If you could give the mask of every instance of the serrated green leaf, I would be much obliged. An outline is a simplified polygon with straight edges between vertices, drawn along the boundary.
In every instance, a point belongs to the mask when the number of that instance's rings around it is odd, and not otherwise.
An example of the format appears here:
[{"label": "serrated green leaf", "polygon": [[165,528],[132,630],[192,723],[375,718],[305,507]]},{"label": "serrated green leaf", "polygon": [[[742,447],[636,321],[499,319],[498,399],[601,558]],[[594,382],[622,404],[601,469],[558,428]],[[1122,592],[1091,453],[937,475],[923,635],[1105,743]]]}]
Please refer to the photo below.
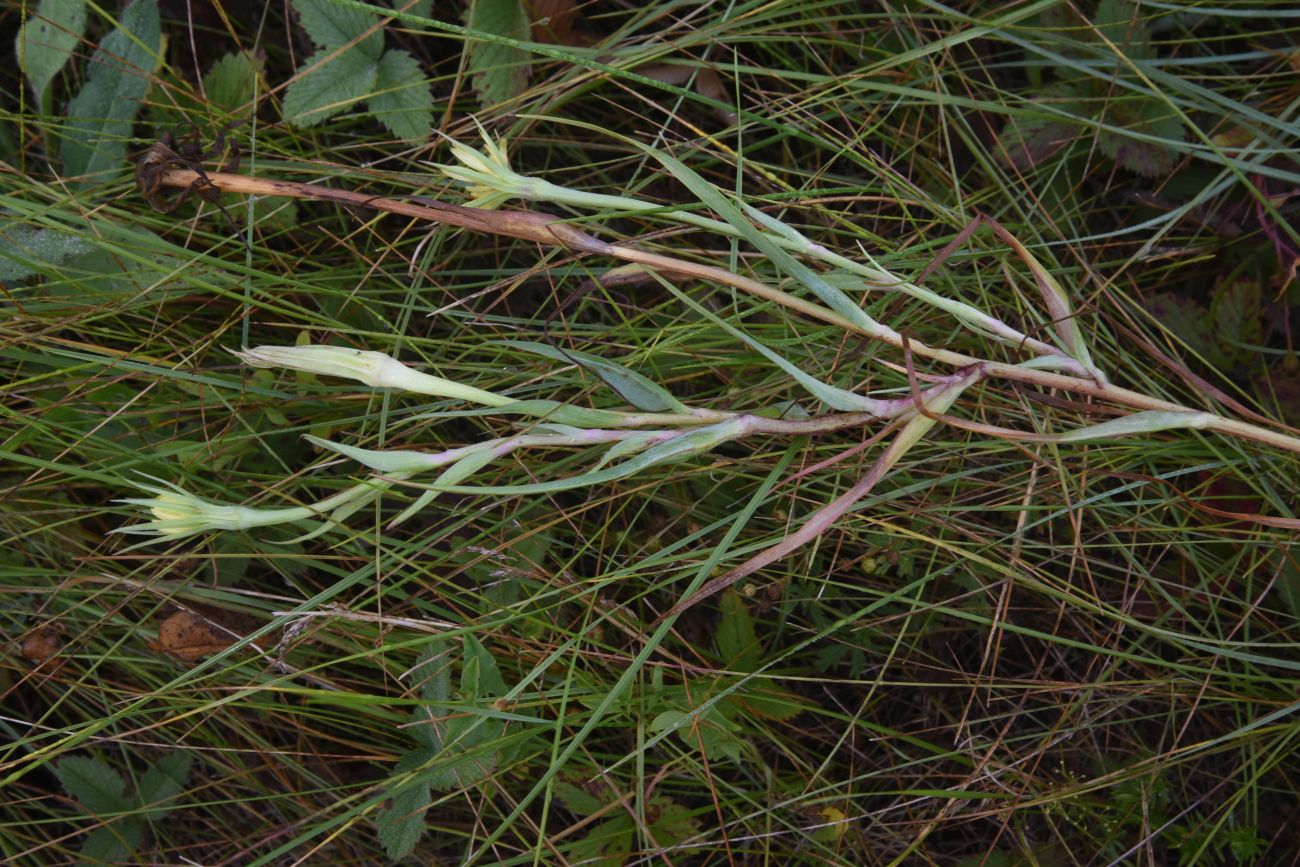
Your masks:
[{"label": "serrated green leaf", "polygon": [[777,721],[791,720],[807,709],[807,705],[796,695],[767,685],[759,685],[745,688],[744,693],[736,697],[736,704],[756,716]]},{"label": "serrated green leaf", "polygon": [[432,127],[433,97],[426,77],[417,60],[405,51],[389,49],[380,59],[373,93],[368,99],[368,106],[376,118],[400,140],[421,140],[430,135]]},{"label": "serrated green leaf", "polygon": [[[469,70],[474,77],[474,86],[484,104],[502,103],[518,95],[527,83],[529,54],[520,48],[495,42],[475,41],[467,45]],[[467,14],[467,27],[471,30],[517,40],[527,39],[529,34],[528,16],[522,0],[472,0]]]},{"label": "serrated green leaf", "polygon": [[468,787],[488,778],[497,766],[498,754],[496,750],[482,747],[501,735],[502,723],[495,721],[488,721],[471,730],[470,723],[479,717],[454,717],[449,723],[448,730],[449,748],[440,759],[440,764],[428,777],[430,785],[434,788],[444,790],[458,786]]},{"label": "serrated green leaf", "polygon": [[716,636],[718,651],[724,667],[734,671],[751,672],[758,667],[761,649],[748,608],[740,594],[731,589],[722,594],[720,602],[720,618]]},{"label": "serrated green leaf", "polygon": [[345,50],[339,55],[319,66],[315,65],[337,50],[330,48],[323,49],[304,61],[302,73],[290,83],[286,91],[283,106],[283,117],[301,128],[314,126],[346,110],[362,100],[372,91],[377,74],[377,64],[355,47]]},{"label": "serrated green leaf", "polygon": [[654,733],[671,730],[689,724],[689,715],[685,712],[674,710],[660,712],[650,723],[649,730]]},{"label": "serrated green leaf", "polygon": [[467,634],[464,641],[463,664],[459,691],[464,710],[458,710],[455,705],[440,710],[441,717],[433,726],[438,732],[440,751],[434,767],[426,776],[431,786],[442,789],[457,785],[468,786],[489,776],[497,765],[498,751],[494,749],[483,749],[499,740],[504,730],[504,721],[472,712],[478,705],[505,694],[507,690],[493,657],[476,637]]},{"label": "serrated green leaf", "polygon": [[697,715],[694,726],[687,725],[677,729],[677,733],[687,746],[702,750],[708,759],[715,760],[723,757],[735,760],[740,758],[743,742],[734,734],[741,728],[725,716],[721,706],[716,705]]},{"label": "serrated green leaf", "polygon": [[461,688],[462,697],[470,701],[482,698],[495,698],[503,695],[507,692],[507,688],[501,676],[494,657],[474,635],[468,633],[464,639],[464,666],[462,671]]},{"label": "serrated green leaf", "polygon": [[[397,8],[402,9],[409,15],[421,18],[430,18],[432,10],[432,0],[416,0],[408,5],[400,0],[394,4]],[[408,21],[402,21],[403,26],[418,29],[424,29],[421,25],[415,24]]]},{"label": "serrated green leaf", "polygon": [[1264,303],[1260,284],[1254,280],[1240,279],[1223,283],[1215,293],[1211,306],[1214,339],[1227,367],[1231,369],[1248,365],[1259,357],[1257,347],[1263,342],[1262,318]]},{"label": "serrated green leaf", "polygon": [[616,815],[597,824],[581,839],[575,842],[569,852],[569,862],[587,867],[621,867],[626,863],[628,854],[632,851],[633,838],[635,827],[631,818],[626,815]]},{"label": "serrated green leaf", "polygon": [[54,772],[66,791],[80,802],[89,813],[99,817],[129,811],[133,806],[125,797],[125,780],[111,767],[97,758],[74,756],[63,759],[54,768]]},{"label": "serrated green leaf", "polygon": [[155,0],[134,0],[121,14],[118,27],[106,36],[91,58],[85,84],[68,106],[68,130],[60,148],[64,174],[82,177],[84,183],[105,180],[95,176],[116,169],[125,169],[126,140],[131,134],[131,123],[149,86],[149,79],[158,64],[161,38],[158,8]]},{"label": "serrated green leaf", "polygon": [[419,747],[401,755],[393,768],[393,775],[395,776],[419,771],[435,759],[438,754],[438,749]]},{"label": "serrated green leaf", "polygon": [[555,779],[552,784],[553,793],[570,812],[583,817],[595,813],[605,806],[605,803],[584,789],[562,780]]},{"label": "serrated green leaf", "polygon": [[1103,119],[1109,124],[1140,135],[1159,139],[1154,141],[1104,129],[1098,135],[1098,148],[1123,168],[1151,177],[1166,175],[1173,167],[1178,155],[1164,142],[1182,142],[1185,132],[1182,123],[1175,113],[1158,98],[1141,96],[1117,100],[1108,107]]},{"label": "serrated green leaf", "polygon": [[221,109],[229,114],[246,113],[251,107],[256,94],[258,74],[261,68],[261,62],[257,60],[247,51],[237,51],[229,53],[218,59],[203,77],[203,88],[208,103]]},{"label": "serrated green leaf", "polygon": [[79,853],[81,857],[79,864],[102,865],[108,864],[115,865],[127,863],[143,841],[144,825],[138,818],[128,817],[92,831],[85,839]]},{"label": "serrated green leaf", "polygon": [[612,361],[575,350],[562,350],[552,345],[528,341],[504,340],[499,343],[562,362],[577,364],[595,374],[617,394],[629,403],[641,410],[651,412],[663,412],[688,413],[690,409],[676,399],[668,390],[642,375]]},{"label": "serrated green leaf", "polygon": [[35,9],[28,12],[28,18],[19,31],[15,44],[15,50],[19,65],[26,76],[42,114],[50,114],[49,85],[70,58],[85,29],[85,0],[42,0]]},{"label": "serrated green leaf", "polygon": [[426,781],[416,780],[395,791],[391,796],[391,804],[376,814],[375,821],[379,838],[389,858],[393,860],[400,860],[411,854],[426,829],[425,816],[431,803],[430,788]]},{"label": "serrated green leaf", "polygon": [[1178,293],[1158,293],[1149,297],[1145,306],[1154,318],[1184,343],[1193,352],[1215,366],[1222,364],[1222,357],[1219,349],[1212,339],[1212,329],[1209,311],[1201,304]]},{"label": "serrated green leaf", "polygon": [[450,680],[451,658],[444,641],[437,640],[424,652],[412,673],[412,677],[420,695],[421,703],[413,713],[413,719],[417,724],[408,729],[412,735],[424,745],[436,752],[442,748],[443,742],[444,717],[451,698]]},{"label": "serrated green leaf", "polygon": [[1063,121],[1017,115],[1009,118],[998,135],[995,145],[995,156],[1002,165],[1026,171],[1034,168],[1052,157],[1079,135],[1077,125]]},{"label": "serrated green leaf", "polygon": [[183,790],[192,764],[192,754],[182,750],[176,750],[163,757],[151,767],[141,778],[138,785],[138,801],[141,806],[154,808],[173,801]]},{"label": "serrated green leaf", "polygon": [[[298,12],[299,22],[314,44],[322,48],[334,49],[351,43],[372,27],[378,20],[376,16],[361,9],[331,0],[293,0],[293,7]],[[371,62],[378,61],[383,49],[383,33],[380,27],[351,46],[348,51],[356,51]]]},{"label": "serrated green leaf", "polygon": [[1150,31],[1141,19],[1141,11],[1138,4],[1124,0],[1100,0],[1093,22],[1098,31],[1128,57],[1134,59],[1150,59],[1153,55],[1150,45]]},{"label": "serrated green leaf", "polygon": [[668,797],[660,795],[652,798],[649,803],[659,812],[651,827],[656,845],[667,848],[683,842],[697,835],[700,831],[699,823],[693,816],[690,809],[673,801]]}]

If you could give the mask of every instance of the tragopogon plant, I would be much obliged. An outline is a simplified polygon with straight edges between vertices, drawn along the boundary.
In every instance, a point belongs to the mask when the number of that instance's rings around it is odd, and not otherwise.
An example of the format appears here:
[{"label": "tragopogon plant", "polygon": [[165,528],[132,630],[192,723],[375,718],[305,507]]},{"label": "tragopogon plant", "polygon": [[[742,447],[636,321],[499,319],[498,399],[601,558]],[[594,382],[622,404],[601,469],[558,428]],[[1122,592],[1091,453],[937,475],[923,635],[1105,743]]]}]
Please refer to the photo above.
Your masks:
[{"label": "tragopogon plant", "polygon": [[[284,509],[254,509],[210,503],[171,486],[143,486],[155,496],[124,501],[151,510],[154,520],[120,530],[171,539],[217,530],[319,520],[308,536],[324,532],[396,485],[421,492],[391,523],[399,524],[429,505],[438,494],[536,495],[617,481],[662,464],[706,453],[723,443],[757,437],[804,435],[875,425],[872,443],[886,442],[868,473],[839,497],[808,514],[784,539],[708,583],[676,605],[674,614],[788,554],[823,534],[874,487],[935,424],[950,424],[982,434],[1029,442],[1067,443],[1192,428],[1300,453],[1300,439],[1271,428],[1164,401],[1114,385],[1091,353],[1067,291],[1022,243],[991,219],[976,219],[938,258],[957,248],[983,221],[1025,263],[1041,295],[1043,330],[1028,334],[994,313],[920,285],[930,270],[910,282],[871,261],[864,262],[830,251],[776,218],[723,193],[675,158],[637,143],[715,215],[662,207],[642,199],[579,192],[512,170],[506,146],[485,135],[482,151],[456,142],[451,149],[458,164],[437,167],[469,190],[469,206],[378,197],[306,184],[216,172],[202,175],[155,156],[140,160],[140,186],[152,197],[162,186],[187,188],[198,182],[221,191],[336,201],[560,247],[579,255],[627,262],[601,279],[623,279],[631,271],[657,280],[684,305],[756,351],[827,409],[810,415],[790,401],[736,412],[689,405],[655,382],[610,360],[550,344],[509,341],[513,349],[584,367],[604,381],[631,409],[591,409],[551,400],[518,399],[421,373],[382,353],[330,346],[263,346],[234,353],[249,366],[288,369],[348,378],[375,389],[396,389],[475,404],[467,413],[530,418],[516,434],[437,452],[375,450],[309,436],[313,443],[369,468],[373,477],[317,503]],[[893,369],[906,374],[907,388],[886,397],[855,393],[820,381],[692,299],[676,285],[684,279],[720,283],[899,350]],[[797,294],[722,267],[651,252],[636,245],[607,243],[557,217],[534,211],[494,211],[513,198],[620,216],[638,217],[737,239],[753,247],[802,291]],[[953,411],[962,394],[989,381],[1007,381],[1089,397],[1107,405],[1115,418],[1055,434],[1014,430],[963,419]],[[933,307],[1000,351],[979,357],[919,342],[868,315],[843,287],[901,293]],[[478,471],[514,452],[535,449],[587,449],[596,453],[586,469],[571,475],[511,485],[471,484]],[[1254,516],[1272,526],[1300,527],[1295,518]],[[918,371],[918,359],[940,368]],[[998,360],[1009,353],[1020,361]]]}]

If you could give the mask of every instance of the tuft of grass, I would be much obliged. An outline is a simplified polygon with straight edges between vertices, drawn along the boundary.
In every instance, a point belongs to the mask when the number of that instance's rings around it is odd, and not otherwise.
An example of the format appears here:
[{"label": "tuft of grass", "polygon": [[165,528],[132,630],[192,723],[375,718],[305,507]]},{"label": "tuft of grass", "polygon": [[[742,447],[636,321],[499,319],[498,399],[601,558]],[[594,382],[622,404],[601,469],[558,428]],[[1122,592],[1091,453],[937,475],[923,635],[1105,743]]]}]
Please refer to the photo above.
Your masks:
[{"label": "tuft of grass", "polygon": [[[222,0],[184,20],[161,15],[159,50],[117,74],[148,85],[127,131],[68,108],[104,68],[92,59],[131,16],[91,5],[77,47],[34,94],[13,63],[0,70],[0,362],[0,598],[6,644],[0,670],[0,852],[9,861],[53,864],[97,857],[140,863],[807,864],[1278,864],[1294,853],[1300,655],[1296,453],[1279,447],[1298,423],[1295,61],[1300,24],[1285,4],[1085,3],[783,3],[689,8],[601,4],[544,36],[483,32],[417,2],[381,27],[384,50],[415,58],[435,100],[433,138],[399,141],[373,108],[332,111],[309,127],[283,122],[284,94],[314,50],[296,15]],[[1227,429],[1137,427],[1121,438],[1069,443],[1053,437],[1121,414],[1103,395],[995,378],[964,386],[890,467],[802,546],[735,576],[865,479],[895,434],[882,420],[799,428],[870,399],[904,402],[953,371],[924,346],[1012,366],[1033,340],[1097,367],[1115,387],[1232,422]],[[514,168],[580,197],[535,206],[632,257],[670,257],[695,269],[599,281],[620,259],[338,203],[338,193],[457,203],[473,196],[432,167],[454,160],[442,137],[473,144],[482,130],[509,143]],[[439,453],[592,424],[637,460],[629,414],[685,428],[754,414],[761,426],[680,455],[574,489],[543,484],[592,470],[592,456],[559,439],[512,448],[441,493],[395,469],[376,478],[353,460],[362,450]],[[164,214],[140,194],[116,148],[138,157],[170,131],[181,163],[236,170],[211,140],[233,120],[247,177],[308,183],[336,199],[191,195]],[[516,415],[473,411],[454,396],[381,390],[305,370],[248,369],[229,351],[262,345],[344,347],[384,353],[433,379],[528,405]],[[116,531],[139,521],[137,488],[294,515],[296,523],[140,542]],[[807,310],[837,295],[903,338],[909,353]],[[891,286],[766,238],[782,226],[859,268],[900,278]],[[484,94],[463,51],[495,44],[511,70]],[[98,156],[93,177],[74,177],[59,156],[74,140]],[[972,327],[966,308],[987,312],[1026,340],[998,340]],[[982,214],[1006,232],[963,231]],[[701,279],[707,266],[743,280]]]}]

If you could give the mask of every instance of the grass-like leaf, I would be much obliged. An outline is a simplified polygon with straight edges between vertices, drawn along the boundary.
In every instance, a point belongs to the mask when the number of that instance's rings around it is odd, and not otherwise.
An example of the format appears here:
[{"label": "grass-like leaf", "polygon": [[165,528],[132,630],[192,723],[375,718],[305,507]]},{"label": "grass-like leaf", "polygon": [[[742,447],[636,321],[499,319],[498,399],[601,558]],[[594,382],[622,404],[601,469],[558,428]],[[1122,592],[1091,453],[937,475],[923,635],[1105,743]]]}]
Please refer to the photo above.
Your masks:
[{"label": "grass-like leaf", "polygon": [[595,374],[618,395],[639,409],[651,412],[688,413],[689,409],[672,395],[668,390],[644,376],[617,363],[586,353],[570,349],[562,350],[552,345],[526,341],[505,341],[504,345],[567,363],[575,363]]}]

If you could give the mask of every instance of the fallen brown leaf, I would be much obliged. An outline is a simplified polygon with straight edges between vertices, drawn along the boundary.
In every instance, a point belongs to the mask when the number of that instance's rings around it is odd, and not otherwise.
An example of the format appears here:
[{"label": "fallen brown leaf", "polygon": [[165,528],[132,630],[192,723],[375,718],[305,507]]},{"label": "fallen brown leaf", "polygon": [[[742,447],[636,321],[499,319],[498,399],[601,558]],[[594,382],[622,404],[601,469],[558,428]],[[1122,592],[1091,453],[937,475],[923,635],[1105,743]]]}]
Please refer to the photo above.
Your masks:
[{"label": "fallen brown leaf", "polygon": [[151,650],[172,655],[184,661],[192,661],[222,650],[234,643],[237,637],[211,620],[189,611],[182,610],[170,615],[160,624],[158,641],[148,643]]},{"label": "fallen brown leaf", "polygon": [[40,665],[58,654],[62,648],[62,643],[57,629],[52,626],[45,626],[36,629],[29,633],[22,641],[20,647],[20,652],[23,658],[36,665]]}]

